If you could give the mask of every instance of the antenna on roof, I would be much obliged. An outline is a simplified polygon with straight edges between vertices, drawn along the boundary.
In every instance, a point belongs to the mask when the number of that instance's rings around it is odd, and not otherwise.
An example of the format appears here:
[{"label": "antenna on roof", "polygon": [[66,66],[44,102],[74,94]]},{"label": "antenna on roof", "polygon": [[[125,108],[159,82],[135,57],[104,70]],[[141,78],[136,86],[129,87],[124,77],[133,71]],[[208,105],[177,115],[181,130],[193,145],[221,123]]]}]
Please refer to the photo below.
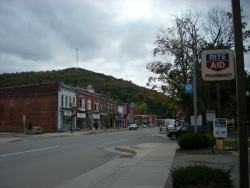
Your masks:
[{"label": "antenna on roof", "polygon": [[76,49],[76,68],[78,68],[78,49]]}]

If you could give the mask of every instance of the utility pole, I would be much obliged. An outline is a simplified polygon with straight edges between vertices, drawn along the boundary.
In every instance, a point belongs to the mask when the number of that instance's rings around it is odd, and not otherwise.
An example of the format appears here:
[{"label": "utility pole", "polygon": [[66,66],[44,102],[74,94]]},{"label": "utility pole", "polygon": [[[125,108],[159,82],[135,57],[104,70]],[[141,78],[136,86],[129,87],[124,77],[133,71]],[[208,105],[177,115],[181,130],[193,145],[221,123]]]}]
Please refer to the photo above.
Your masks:
[{"label": "utility pole", "polygon": [[236,61],[235,70],[236,68],[236,76],[237,98],[237,111],[238,119],[239,141],[239,187],[249,187],[249,183],[248,160],[248,147],[247,124],[247,119],[246,92],[245,75],[244,64],[243,49],[242,32],[241,9],[240,4],[240,0],[232,0],[232,11],[233,19],[234,37],[234,41]]}]

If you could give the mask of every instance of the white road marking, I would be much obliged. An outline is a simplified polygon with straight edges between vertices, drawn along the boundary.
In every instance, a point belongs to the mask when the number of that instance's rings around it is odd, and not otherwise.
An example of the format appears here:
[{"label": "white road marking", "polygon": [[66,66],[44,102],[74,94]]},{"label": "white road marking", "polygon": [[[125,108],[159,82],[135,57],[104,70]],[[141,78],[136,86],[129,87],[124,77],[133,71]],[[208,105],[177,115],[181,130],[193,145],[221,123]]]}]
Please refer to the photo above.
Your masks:
[{"label": "white road marking", "polygon": [[4,157],[14,155],[22,154],[27,153],[34,152],[38,151],[51,149],[59,147],[60,146],[54,146],[52,147],[44,148],[32,150],[25,151],[21,152],[13,153],[2,155],[0,155],[0,157]]}]

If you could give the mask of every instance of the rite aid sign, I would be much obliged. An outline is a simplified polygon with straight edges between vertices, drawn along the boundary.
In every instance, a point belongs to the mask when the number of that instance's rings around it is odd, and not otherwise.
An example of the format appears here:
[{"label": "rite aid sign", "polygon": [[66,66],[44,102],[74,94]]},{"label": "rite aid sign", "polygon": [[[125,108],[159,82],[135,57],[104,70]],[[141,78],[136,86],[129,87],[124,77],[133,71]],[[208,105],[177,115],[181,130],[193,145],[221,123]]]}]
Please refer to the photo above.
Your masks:
[{"label": "rite aid sign", "polygon": [[219,81],[232,80],[235,78],[234,67],[234,59],[232,50],[228,49],[222,49],[220,50],[204,50],[201,55],[202,57],[202,78],[206,81]]}]

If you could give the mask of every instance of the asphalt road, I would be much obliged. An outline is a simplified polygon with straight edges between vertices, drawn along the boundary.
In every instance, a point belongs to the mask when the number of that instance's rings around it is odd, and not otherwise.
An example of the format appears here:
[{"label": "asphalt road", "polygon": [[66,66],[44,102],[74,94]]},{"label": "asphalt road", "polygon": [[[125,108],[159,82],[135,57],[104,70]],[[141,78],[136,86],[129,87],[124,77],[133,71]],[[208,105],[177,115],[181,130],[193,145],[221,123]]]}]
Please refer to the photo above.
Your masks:
[{"label": "asphalt road", "polygon": [[0,146],[0,187],[5,188],[51,187],[56,187],[76,177],[88,172],[101,166],[115,159],[119,154],[105,150],[107,148],[123,145],[133,145],[147,143],[166,143],[166,139],[152,137],[152,134],[158,132],[158,128],[147,128],[134,131],[121,131],[97,134],[75,136],[57,137],[40,137],[29,139],[24,136],[25,141],[9,143]]}]

